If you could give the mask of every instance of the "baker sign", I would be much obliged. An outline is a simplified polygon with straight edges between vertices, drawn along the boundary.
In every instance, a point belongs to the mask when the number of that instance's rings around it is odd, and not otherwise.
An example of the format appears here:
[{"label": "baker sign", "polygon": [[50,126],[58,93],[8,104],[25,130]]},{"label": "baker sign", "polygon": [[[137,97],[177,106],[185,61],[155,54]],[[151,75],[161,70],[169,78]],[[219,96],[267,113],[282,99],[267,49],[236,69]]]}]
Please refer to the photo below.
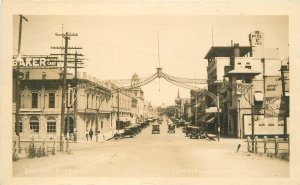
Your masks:
[{"label": "baker sign", "polygon": [[[19,65],[22,67],[38,67],[57,66],[57,57],[49,56],[23,56],[22,56],[20,61],[19,59]],[[17,66],[17,59],[15,56],[13,59],[13,66]]]}]

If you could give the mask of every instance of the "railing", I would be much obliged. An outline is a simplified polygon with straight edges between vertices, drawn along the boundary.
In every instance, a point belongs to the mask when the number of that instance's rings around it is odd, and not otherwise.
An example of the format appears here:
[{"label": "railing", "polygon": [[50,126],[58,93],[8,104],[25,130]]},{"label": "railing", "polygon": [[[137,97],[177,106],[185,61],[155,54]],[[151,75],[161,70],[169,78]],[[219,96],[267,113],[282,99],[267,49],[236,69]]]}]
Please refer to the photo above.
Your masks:
[{"label": "railing", "polygon": [[32,140],[24,141],[25,140],[21,141],[20,142],[19,154],[17,153],[18,141],[13,141],[13,149],[12,147],[13,153],[13,160],[16,160],[20,157],[17,155],[21,154],[25,154],[26,157],[30,158],[39,157],[43,157],[51,155],[55,155],[56,152],[59,147],[60,142],[55,140],[38,140],[30,139]]},{"label": "railing", "polygon": [[257,135],[254,140],[251,140],[249,136],[248,136],[246,141],[244,142],[247,142],[247,151],[253,153],[255,153],[274,154],[276,158],[277,157],[280,155],[288,155],[289,157],[290,149],[290,145],[289,140],[282,140],[284,139],[277,137],[279,136],[275,136],[275,138],[267,138],[266,136],[262,139],[258,139]]}]

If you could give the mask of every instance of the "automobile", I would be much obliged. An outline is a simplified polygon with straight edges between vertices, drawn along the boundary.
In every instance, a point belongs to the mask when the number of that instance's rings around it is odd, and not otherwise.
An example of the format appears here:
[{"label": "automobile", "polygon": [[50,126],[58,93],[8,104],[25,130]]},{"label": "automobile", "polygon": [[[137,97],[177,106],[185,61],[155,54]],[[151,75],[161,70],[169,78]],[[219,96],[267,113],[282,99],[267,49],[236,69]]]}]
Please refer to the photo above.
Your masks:
[{"label": "automobile", "polygon": [[175,124],[169,124],[168,127],[168,133],[175,133]]},{"label": "automobile", "polygon": [[119,132],[114,134],[114,138],[117,139],[123,138],[127,136],[131,137],[132,139],[134,137],[135,133],[134,134],[133,129],[126,127],[123,132]]},{"label": "automobile", "polygon": [[195,138],[197,139],[205,137],[205,133],[203,129],[201,127],[193,126],[187,126],[186,129],[185,133],[187,137],[190,137],[190,139]]},{"label": "automobile", "polygon": [[160,132],[160,125],[156,124],[153,124],[152,127],[152,134],[157,133],[159,134]]}]

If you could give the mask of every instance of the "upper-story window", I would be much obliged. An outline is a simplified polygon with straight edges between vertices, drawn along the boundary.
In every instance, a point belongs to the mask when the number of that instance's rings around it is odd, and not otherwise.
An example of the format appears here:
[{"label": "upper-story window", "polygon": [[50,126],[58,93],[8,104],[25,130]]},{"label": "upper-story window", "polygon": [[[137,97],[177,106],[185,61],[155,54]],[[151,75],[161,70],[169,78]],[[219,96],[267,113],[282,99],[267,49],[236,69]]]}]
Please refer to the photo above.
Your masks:
[{"label": "upper-story window", "polygon": [[34,108],[38,108],[38,93],[32,93],[32,106],[30,107]]},{"label": "upper-story window", "polygon": [[49,108],[55,108],[55,93],[49,93]]},{"label": "upper-story window", "polygon": [[251,69],[251,65],[246,65],[245,68]]},{"label": "upper-story window", "polygon": [[42,79],[46,79],[46,72],[42,72]]},{"label": "upper-story window", "polygon": [[89,108],[89,94],[87,94],[87,103],[86,101],[87,107],[85,108]]},{"label": "upper-story window", "polygon": [[26,71],[25,74],[25,80],[29,80],[29,71]]},{"label": "upper-story window", "polygon": [[92,95],[91,106],[92,109],[93,107],[94,99],[94,95]]}]

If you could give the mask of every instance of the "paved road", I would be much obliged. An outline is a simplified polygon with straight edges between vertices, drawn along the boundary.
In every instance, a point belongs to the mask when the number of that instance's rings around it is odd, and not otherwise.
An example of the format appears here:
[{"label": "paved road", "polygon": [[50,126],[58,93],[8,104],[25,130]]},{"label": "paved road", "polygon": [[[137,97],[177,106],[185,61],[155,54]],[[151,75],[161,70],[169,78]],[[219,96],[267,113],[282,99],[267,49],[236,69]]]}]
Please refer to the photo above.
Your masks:
[{"label": "paved road", "polygon": [[54,156],[34,159],[25,159],[13,163],[13,176],[52,176],[65,177],[67,176],[86,177],[92,176],[97,177],[277,177],[288,177],[289,173],[289,164],[288,162],[255,155],[248,155],[242,152],[235,153],[237,144],[242,141],[231,139],[222,139],[220,143],[203,139],[190,139],[184,136],[180,129],[176,129],[176,134],[167,133],[167,124],[163,123],[160,134],[151,134],[151,126],[147,128],[134,138],[128,138],[108,141],[104,143],[84,142],[72,144],[72,154],[58,154]]}]

